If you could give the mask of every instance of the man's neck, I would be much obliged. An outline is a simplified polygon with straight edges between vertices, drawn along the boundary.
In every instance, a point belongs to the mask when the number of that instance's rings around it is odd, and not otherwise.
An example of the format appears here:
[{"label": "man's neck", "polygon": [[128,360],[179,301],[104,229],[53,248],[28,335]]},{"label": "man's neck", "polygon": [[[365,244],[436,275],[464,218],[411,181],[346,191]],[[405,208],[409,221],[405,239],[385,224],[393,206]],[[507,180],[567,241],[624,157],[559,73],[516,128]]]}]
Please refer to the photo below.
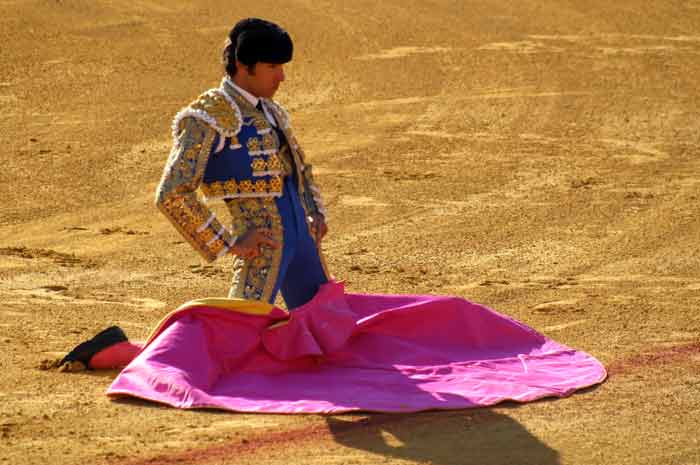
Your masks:
[{"label": "man's neck", "polygon": [[[257,97],[238,84],[235,79],[227,75],[224,79],[222,85],[224,88],[229,87],[232,89],[228,91],[229,95],[231,90],[237,93],[250,104],[254,107],[259,108],[257,104],[263,100],[259,97]],[[262,110],[266,118],[274,128],[278,126],[274,116],[269,111],[266,105],[262,105]]]},{"label": "man's neck", "polygon": [[234,77],[228,77],[228,81],[234,88],[236,90],[248,101],[254,106],[256,106],[260,98],[254,94],[251,90],[247,89],[243,82],[242,84],[238,78],[237,80],[235,75]]}]

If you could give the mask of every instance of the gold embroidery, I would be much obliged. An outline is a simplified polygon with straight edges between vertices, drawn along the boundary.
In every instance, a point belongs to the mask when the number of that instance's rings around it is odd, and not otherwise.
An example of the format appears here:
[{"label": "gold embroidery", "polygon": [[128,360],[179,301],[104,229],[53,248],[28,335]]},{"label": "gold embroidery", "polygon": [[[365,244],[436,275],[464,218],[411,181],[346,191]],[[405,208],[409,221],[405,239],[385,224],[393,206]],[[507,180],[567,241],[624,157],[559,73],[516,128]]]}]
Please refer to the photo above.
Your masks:
[{"label": "gold embroidery", "polygon": [[278,142],[271,132],[270,133],[264,134],[262,138],[262,142],[263,150],[274,150],[278,149],[279,142],[278,144]]},{"label": "gold embroidery", "polygon": [[234,109],[219,89],[213,89],[201,95],[188,107],[195,112],[204,112],[214,120],[216,127],[228,137],[234,136],[240,130],[241,122],[241,118],[237,108]]},{"label": "gold embroidery", "polygon": [[263,131],[267,129],[269,130],[270,129],[270,125],[268,121],[256,115],[253,119],[252,123],[258,132]]},{"label": "gold embroidery", "polygon": [[282,192],[282,176],[278,175],[274,176],[272,176],[269,181],[269,191],[272,192]]},{"label": "gold embroidery", "polygon": [[[250,260],[245,260],[239,257],[234,260],[234,276],[229,296],[249,299],[270,301],[277,281],[282,255],[282,248],[273,249],[268,247],[262,247],[262,255]],[[239,218],[247,223],[249,227],[267,228],[271,230],[273,239],[281,244],[283,239],[282,221],[274,199],[268,198],[257,198],[232,201],[227,203],[234,218]]]},{"label": "gold embroidery", "polygon": [[[156,195],[156,204],[184,238],[208,261],[213,261],[226,246],[232,242],[232,238],[208,208],[197,199],[196,190],[200,185],[211,151],[216,132],[213,128],[204,122],[193,117],[184,117],[178,123],[178,134],[164,170]],[[220,238],[209,243],[221,230]]]},{"label": "gold embroidery", "polygon": [[191,163],[194,159],[195,160],[201,149],[201,144],[197,144],[197,145],[189,147],[188,148],[185,152],[184,156],[187,161]]},{"label": "gold embroidery", "polygon": [[265,180],[261,179],[260,179],[255,182],[255,191],[258,193],[266,193],[268,190],[268,184]]},{"label": "gold embroidery", "polygon": [[[270,264],[268,273],[269,277],[266,282],[263,293],[267,301],[271,298],[273,290],[278,278],[283,250],[283,246],[275,249],[264,248],[264,255],[269,258]],[[261,200],[266,209],[270,220],[270,227],[272,234],[272,239],[282,246],[284,235],[281,216],[279,213],[276,202],[270,198],[266,198]]]},{"label": "gold embroidery", "polygon": [[285,145],[279,153],[278,159],[282,167],[282,173],[288,176],[292,174],[292,162],[290,156],[290,152],[289,147]]},{"label": "gold embroidery", "polygon": [[205,244],[212,240],[214,237],[214,232],[210,229],[208,228],[206,229],[200,233],[200,237],[205,243]]},{"label": "gold embroidery", "polygon": [[208,184],[202,184],[201,189],[205,196],[209,198],[232,198],[241,197],[241,194],[264,194],[277,194],[281,195],[283,191],[282,188],[282,180],[281,176],[278,175],[269,177],[269,180],[263,179],[257,179],[254,183],[250,180],[244,180],[239,183],[232,179],[225,182],[216,181]]},{"label": "gold embroidery", "polygon": [[236,179],[231,179],[223,183],[223,190],[222,195],[223,195],[228,192],[236,192],[238,188],[237,184],[235,180]]},{"label": "gold embroidery", "polygon": [[241,211],[242,210],[252,214],[255,213],[257,214],[259,210],[259,201],[255,199],[246,199],[240,202]]},{"label": "gold embroidery", "polygon": [[261,150],[260,147],[260,142],[258,138],[256,137],[252,137],[248,139],[247,143],[247,147],[249,152],[258,152]]},{"label": "gold embroidery", "polygon": [[232,219],[231,228],[234,236],[238,237],[242,235],[247,231],[248,227],[246,223],[244,218],[241,217],[240,211],[234,209],[227,203],[235,203],[235,201],[230,201],[226,203],[229,208],[229,212],[231,213]]},{"label": "gold embroidery", "polygon": [[282,165],[279,157],[277,153],[270,155],[267,160],[267,170],[274,171],[280,170],[282,169]]},{"label": "gold embroidery", "polygon": [[252,162],[251,163],[251,167],[254,172],[257,171],[265,171],[267,165],[266,161],[262,158],[253,158]]},{"label": "gold embroidery", "polygon": [[224,249],[226,245],[223,240],[219,239],[215,240],[210,246],[212,252],[218,256]]},{"label": "gold embroidery", "polygon": [[284,168],[276,151],[268,156],[257,157],[253,158],[251,162],[252,176],[257,177],[271,175],[275,175],[279,173],[284,173],[283,168]]},{"label": "gold embroidery", "polygon": [[207,184],[202,185],[202,190],[204,194],[208,197],[218,197],[224,195],[224,186],[220,183],[215,183],[207,185]]}]

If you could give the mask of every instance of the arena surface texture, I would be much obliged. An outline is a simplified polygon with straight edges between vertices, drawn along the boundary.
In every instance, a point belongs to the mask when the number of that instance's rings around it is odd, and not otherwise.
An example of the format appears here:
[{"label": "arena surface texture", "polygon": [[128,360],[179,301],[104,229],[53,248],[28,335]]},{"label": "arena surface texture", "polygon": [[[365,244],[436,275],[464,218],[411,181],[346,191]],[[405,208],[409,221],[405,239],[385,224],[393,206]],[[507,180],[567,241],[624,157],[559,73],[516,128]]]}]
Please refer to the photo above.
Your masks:
[{"label": "arena surface texture", "polygon": [[[700,2],[695,0],[548,1],[354,0],[236,1],[120,0],[2,0],[0,6],[0,138],[2,150],[0,230],[0,465],[154,464],[433,464],[700,465],[700,217],[697,212],[700,198]],[[286,26],[295,41],[295,56],[277,98],[288,110],[327,203],[329,232],[324,247],[332,273],[353,293],[453,295],[481,303],[563,344],[590,353],[609,369],[606,383],[561,399],[461,410],[385,414],[283,415],[181,410],[137,400],[111,400],[105,393],[117,372],[64,373],[40,367],[110,324],[119,324],[133,340],[144,339],[167,312],[192,299],[227,294],[231,259],[206,265],[153,205],[155,189],[170,148],[170,122],[176,111],[221,80],[220,51],[231,24],[245,16],[262,16]]]}]

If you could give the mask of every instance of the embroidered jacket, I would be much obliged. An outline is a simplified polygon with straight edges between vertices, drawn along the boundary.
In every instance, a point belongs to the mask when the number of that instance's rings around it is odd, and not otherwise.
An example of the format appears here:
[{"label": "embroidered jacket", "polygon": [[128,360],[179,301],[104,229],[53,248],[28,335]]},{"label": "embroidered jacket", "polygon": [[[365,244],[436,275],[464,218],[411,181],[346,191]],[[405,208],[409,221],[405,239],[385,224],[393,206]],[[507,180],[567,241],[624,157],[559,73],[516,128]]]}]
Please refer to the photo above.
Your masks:
[{"label": "embroidered jacket", "polygon": [[[326,215],[319,191],[313,180],[311,165],[305,163],[304,154],[292,132],[287,112],[277,103],[268,99],[262,99],[271,112],[288,143],[283,145],[269,121],[224,79],[220,87],[208,90],[176,115],[172,127],[174,142],[156,193],[156,205],[196,250],[209,262],[227,253],[238,237],[252,227],[264,227],[272,230],[274,239],[281,241],[283,237],[281,222],[274,199],[283,195],[284,177],[296,175],[299,196],[307,217],[312,214]],[[214,200],[225,200],[232,218],[231,228],[226,228],[206,204]],[[266,251],[270,263],[260,263],[261,268],[269,269],[279,262],[279,252]]]}]

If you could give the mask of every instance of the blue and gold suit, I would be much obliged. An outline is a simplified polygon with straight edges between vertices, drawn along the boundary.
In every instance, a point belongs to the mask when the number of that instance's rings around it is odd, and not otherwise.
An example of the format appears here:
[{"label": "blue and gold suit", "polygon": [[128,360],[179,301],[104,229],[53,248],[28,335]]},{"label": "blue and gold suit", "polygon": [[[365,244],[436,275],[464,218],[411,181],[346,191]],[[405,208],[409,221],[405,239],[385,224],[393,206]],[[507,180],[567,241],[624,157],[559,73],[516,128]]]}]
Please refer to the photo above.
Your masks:
[{"label": "blue and gold suit", "polygon": [[[207,91],[178,113],[173,122],[174,143],[156,194],[156,204],[191,245],[209,262],[227,254],[237,238],[251,228],[269,228],[272,232],[272,238],[281,244],[280,248],[261,247],[262,254],[252,259],[234,258],[234,279],[228,296],[273,302],[278,292],[282,293],[288,308],[294,308],[308,301],[329,277],[320,247],[312,237],[310,216],[325,214],[319,191],[313,180],[311,166],[304,161],[304,154],[292,132],[286,111],[272,100],[262,99],[278,126],[273,126],[258,109],[236,91],[226,77],[220,87]],[[231,215],[231,226],[227,228],[207,206],[208,201],[224,201]]]}]

